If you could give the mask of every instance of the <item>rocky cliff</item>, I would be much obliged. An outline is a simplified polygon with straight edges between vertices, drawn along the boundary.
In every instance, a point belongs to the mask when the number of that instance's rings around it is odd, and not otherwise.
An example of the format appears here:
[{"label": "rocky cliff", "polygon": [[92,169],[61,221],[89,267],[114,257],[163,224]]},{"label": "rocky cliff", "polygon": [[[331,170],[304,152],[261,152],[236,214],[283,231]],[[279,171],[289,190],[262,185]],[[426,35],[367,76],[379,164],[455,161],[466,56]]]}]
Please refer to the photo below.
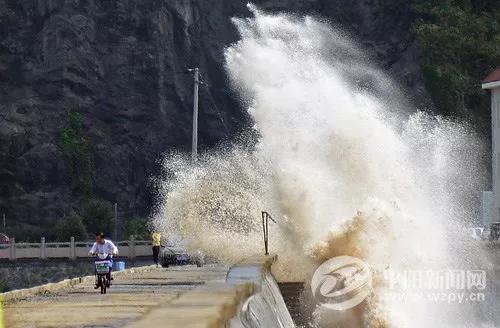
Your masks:
[{"label": "rocky cliff", "polygon": [[[66,163],[59,143],[59,136],[66,123],[68,110],[76,110],[82,114],[85,134],[94,146],[95,192],[98,197],[118,203],[121,216],[147,216],[154,199],[154,189],[149,179],[157,174],[162,153],[175,149],[188,151],[190,146],[192,94],[192,77],[184,71],[190,67],[199,66],[204,83],[200,90],[200,148],[212,147],[222,140],[231,138],[247,125],[247,119],[236,97],[228,87],[223,65],[223,48],[238,38],[230,19],[234,16],[248,16],[245,0],[0,0],[0,212],[5,212],[10,222],[15,221],[33,226],[50,226],[53,221],[67,214],[78,205],[78,198],[72,192],[68,183]],[[412,19],[409,1],[399,0],[376,1],[370,0],[272,0],[254,2],[266,10],[318,15],[347,30],[362,43],[370,55],[399,81],[408,94],[419,102],[423,93],[418,62],[418,50],[409,32]]]}]

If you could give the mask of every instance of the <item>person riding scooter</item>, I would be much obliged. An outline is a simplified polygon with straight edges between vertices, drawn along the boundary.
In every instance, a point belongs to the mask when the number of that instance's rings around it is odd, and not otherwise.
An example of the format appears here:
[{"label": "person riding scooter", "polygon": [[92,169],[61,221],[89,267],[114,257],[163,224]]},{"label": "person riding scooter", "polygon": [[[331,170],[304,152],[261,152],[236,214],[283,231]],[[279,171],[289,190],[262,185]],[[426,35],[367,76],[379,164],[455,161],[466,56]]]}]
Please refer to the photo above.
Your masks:
[{"label": "person riding scooter", "polygon": [[[95,256],[99,254],[109,254],[105,260],[109,260],[109,268],[108,281],[113,280],[111,273],[112,269],[113,257],[114,256],[118,255],[118,249],[112,241],[105,239],[104,233],[100,232],[96,234],[96,241],[89,252],[89,255]],[[98,289],[97,283],[95,289]],[[100,258],[101,261],[105,259]]]}]

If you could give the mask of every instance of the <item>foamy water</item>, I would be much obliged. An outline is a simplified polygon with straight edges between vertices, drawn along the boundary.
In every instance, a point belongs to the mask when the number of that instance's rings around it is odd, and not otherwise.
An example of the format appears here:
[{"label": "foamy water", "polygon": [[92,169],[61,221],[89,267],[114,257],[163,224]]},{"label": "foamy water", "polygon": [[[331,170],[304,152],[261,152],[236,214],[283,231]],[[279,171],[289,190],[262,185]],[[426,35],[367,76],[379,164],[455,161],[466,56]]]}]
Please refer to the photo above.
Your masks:
[{"label": "foamy water", "polygon": [[[408,106],[403,94],[392,81],[374,66],[356,44],[344,34],[313,18],[265,14],[250,6],[255,17],[234,20],[242,39],[227,48],[225,54],[227,74],[253,119],[259,137],[255,145],[238,144],[207,153],[194,165],[186,155],[172,154],[165,159],[166,176],[161,183],[162,202],[155,217],[155,224],[172,238],[182,238],[191,250],[201,250],[224,261],[230,262],[263,252],[260,216],[262,210],[269,211],[279,223],[271,225],[270,248],[280,259],[274,271],[279,280],[307,280],[318,264],[334,255],[351,255],[361,258],[377,269],[409,270],[427,268],[470,268],[472,255],[477,259],[483,255],[461,242],[461,229],[476,217],[479,193],[484,183],[484,146],[466,125],[421,113]],[[453,307],[441,307],[421,301],[402,302],[374,299],[361,320],[364,326],[411,327],[456,327],[457,317],[467,328],[475,314]],[[381,283],[375,291],[382,296],[385,287]]]}]

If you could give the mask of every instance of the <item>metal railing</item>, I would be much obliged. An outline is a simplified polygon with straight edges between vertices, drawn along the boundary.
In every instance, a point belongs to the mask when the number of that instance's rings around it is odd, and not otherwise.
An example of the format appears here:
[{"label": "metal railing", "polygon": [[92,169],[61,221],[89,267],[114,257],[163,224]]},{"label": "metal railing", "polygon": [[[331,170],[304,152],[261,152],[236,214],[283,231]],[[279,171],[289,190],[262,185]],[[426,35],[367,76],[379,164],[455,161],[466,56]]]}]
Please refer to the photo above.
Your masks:
[{"label": "metal railing", "polygon": [[[75,259],[88,257],[88,253],[94,242],[76,242],[72,236],[69,242],[53,242],[47,243],[42,236],[40,243],[16,243],[14,238],[11,238],[9,244],[0,245],[0,259],[8,259],[12,260],[23,259]],[[119,256],[123,258],[133,259],[137,257],[147,256],[151,256],[152,252],[152,245],[151,241],[137,240],[132,239],[130,240],[114,242],[119,250]]]},{"label": "metal railing", "polygon": [[263,232],[264,242],[265,254],[266,256],[269,255],[268,243],[269,239],[269,219],[275,223],[277,223],[276,222],[267,211],[262,211],[262,222]]}]

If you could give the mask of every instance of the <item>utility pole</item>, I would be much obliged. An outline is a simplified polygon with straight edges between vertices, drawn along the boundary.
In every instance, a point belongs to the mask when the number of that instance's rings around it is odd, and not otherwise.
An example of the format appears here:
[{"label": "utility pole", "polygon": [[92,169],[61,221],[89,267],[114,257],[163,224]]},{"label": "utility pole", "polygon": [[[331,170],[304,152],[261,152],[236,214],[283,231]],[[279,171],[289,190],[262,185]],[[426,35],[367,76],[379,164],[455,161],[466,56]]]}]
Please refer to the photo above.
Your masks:
[{"label": "utility pole", "polygon": [[194,81],[193,116],[192,142],[192,159],[195,160],[197,159],[198,136],[198,103],[199,81],[199,68],[192,69],[188,69],[189,72],[194,72]]},{"label": "utility pole", "polygon": [[114,238],[115,242],[118,241],[118,225],[117,208],[117,204],[115,201],[114,208]]},{"label": "utility pole", "polygon": [[6,231],[6,217],[4,212],[3,215],[3,230]]}]

